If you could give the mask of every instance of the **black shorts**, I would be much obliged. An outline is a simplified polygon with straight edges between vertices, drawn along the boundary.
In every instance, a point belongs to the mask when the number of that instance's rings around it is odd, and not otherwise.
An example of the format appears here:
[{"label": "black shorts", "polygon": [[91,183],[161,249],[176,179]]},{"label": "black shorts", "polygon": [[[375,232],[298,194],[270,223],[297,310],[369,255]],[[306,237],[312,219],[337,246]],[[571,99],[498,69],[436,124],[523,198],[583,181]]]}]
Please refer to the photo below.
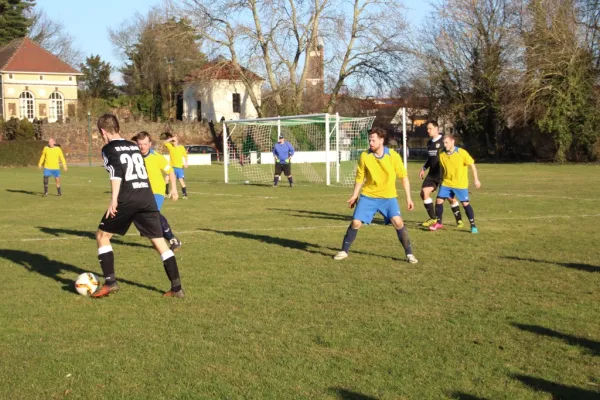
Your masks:
[{"label": "black shorts", "polygon": [[105,232],[122,235],[126,234],[132,223],[134,222],[141,235],[152,239],[164,237],[159,216],[159,212],[156,207],[156,203],[152,204],[137,203],[125,203],[117,205],[117,214],[113,217],[109,216],[107,219],[105,214],[97,228]]},{"label": "black shorts", "polygon": [[277,163],[275,166],[275,175],[281,175],[282,171],[286,176],[290,176],[291,174],[291,164],[283,164]]},{"label": "black shorts", "polygon": [[428,187],[432,187],[434,191],[435,190],[436,190],[441,183],[441,177],[437,174],[433,174],[433,176],[430,172],[425,178],[422,184],[422,188]]}]

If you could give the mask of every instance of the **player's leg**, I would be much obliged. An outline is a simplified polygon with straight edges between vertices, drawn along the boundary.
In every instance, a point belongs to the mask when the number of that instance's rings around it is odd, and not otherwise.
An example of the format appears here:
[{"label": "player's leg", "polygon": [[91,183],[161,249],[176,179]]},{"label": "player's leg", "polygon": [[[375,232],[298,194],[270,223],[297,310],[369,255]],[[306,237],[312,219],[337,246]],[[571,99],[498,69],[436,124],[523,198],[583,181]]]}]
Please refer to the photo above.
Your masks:
[{"label": "player's leg", "polygon": [[152,244],[161,257],[166,274],[171,283],[171,287],[169,291],[164,294],[165,297],[173,297],[184,298],[184,292],[182,288],[181,281],[174,251],[170,250],[165,240],[162,238],[155,238],[151,239]]},{"label": "player's leg", "polygon": [[275,166],[275,171],[273,185],[275,187],[277,187],[279,180],[280,176],[283,171],[282,165],[278,163],[276,163]]},{"label": "player's leg", "polygon": [[412,248],[407,229],[403,222],[398,204],[396,199],[387,199],[386,204],[382,210],[380,211],[386,220],[392,223],[392,224],[396,230],[397,236],[401,244],[405,251],[407,262],[414,264],[419,262],[413,254]]},{"label": "player's leg", "polygon": [[471,233],[478,234],[478,229],[475,224],[475,220],[474,211],[470,203],[468,195],[468,189],[454,189],[457,198],[462,204],[468,219],[469,219],[471,226]]},{"label": "player's leg", "polygon": [[370,224],[378,208],[377,199],[370,198],[365,196],[360,196],[359,200],[355,208],[352,221],[349,226],[344,237],[341,251],[337,253],[334,257],[335,260],[341,260],[348,257],[349,250],[356,237],[359,230],[363,223]]},{"label": "player's leg", "polygon": [[97,291],[90,296],[94,298],[99,298],[107,296],[112,293],[118,292],[119,288],[116,280],[114,264],[114,255],[110,240],[113,235],[114,234],[98,229],[96,233],[96,238],[98,250],[98,258],[103,274],[105,281],[104,285]]},{"label": "player's leg", "polygon": [[44,192],[43,196],[45,197],[48,195],[48,191],[49,179],[50,175],[47,169],[44,169],[43,182],[44,188]]},{"label": "player's leg", "polygon": [[424,206],[427,212],[429,217],[426,221],[422,223],[422,226],[429,227],[437,222],[436,215],[434,207],[434,200],[431,196],[437,185],[428,175],[423,182],[422,189],[421,187],[420,197],[422,198]]},{"label": "player's leg", "polygon": [[442,185],[439,188],[437,197],[436,202],[436,210],[437,218],[436,223],[430,226],[428,230],[434,231],[443,228],[443,206],[444,200],[453,197],[453,193],[451,189]]},{"label": "player's leg", "polygon": [[56,176],[55,178],[55,182],[57,190],[57,195],[60,196],[62,195],[61,188],[61,183],[60,176]]},{"label": "player's leg", "polygon": [[140,212],[134,216],[134,220],[137,224],[139,230],[142,235],[149,238],[157,252],[160,254],[166,274],[171,283],[171,289],[163,295],[167,297],[184,297],[180,279],[179,271],[174,253],[169,247],[163,237],[163,233],[161,228],[160,215],[158,211],[149,211],[147,212]]},{"label": "player's leg", "polygon": [[[160,194],[154,194],[154,196],[159,214],[163,236],[169,243],[172,251],[176,251],[181,247],[181,243],[175,236],[166,218],[161,212],[165,197]],[[136,224],[136,228],[140,229],[137,222],[133,222]]]},{"label": "player's leg", "polygon": [[184,169],[182,168],[177,168],[176,170],[175,168],[175,173],[176,177],[178,180],[182,189],[182,194],[184,199],[187,199],[187,189],[184,178]]},{"label": "player's leg", "polygon": [[463,228],[464,226],[460,210],[460,205],[459,201],[455,198],[448,198],[448,201],[451,207],[452,212],[455,217],[456,222],[458,228]]},{"label": "player's leg", "polygon": [[294,182],[293,179],[291,172],[291,164],[286,164],[284,165],[283,166],[283,170],[288,179],[289,185],[291,187],[293,187]]}]

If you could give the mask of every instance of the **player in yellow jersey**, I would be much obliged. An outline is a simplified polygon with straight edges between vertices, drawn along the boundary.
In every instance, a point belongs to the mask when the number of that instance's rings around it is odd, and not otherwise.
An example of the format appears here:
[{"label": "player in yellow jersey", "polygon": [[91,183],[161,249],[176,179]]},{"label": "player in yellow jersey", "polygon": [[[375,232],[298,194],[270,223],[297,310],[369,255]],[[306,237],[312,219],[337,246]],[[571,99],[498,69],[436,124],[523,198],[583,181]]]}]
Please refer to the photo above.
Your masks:
[{"label": "player in yellow jersey", "polygon": [[[188,155],[184,146],[178,144],[178,138],[169,133],[164,133],[162,136],[166,138],[164,142],[165,146],[169,152],[170,161],[170,165],[174,170],[175,176],[181,185],[183,198],[187,200],[187,188],[184,179],[184,168],[188,168]],[[166,191],[170,193],[169,186],[169,176],[165,177]],[[176,181],[172,179],[172,185],[176,187]]]},{"label": "player in yellow jersey", "polygon": [[65,172],[67,171],[67,165],[61,148],[57,146],[54,138],[49,138],[47,146],[43,150],[38,165],[39,169],[44,168],[44,192],[43,196],[46,197],[48,194],[48,185],[50,176],[54,176],[57,189],[57,195],[62,196],[60,177],[60,170],[59,161],[62,165]]},{"label": "player in yellow jersey", "polygon": [[335,261],[347,258],[350,247],[357,235],[359,229],[363,224],[370,224],[377,211],[383,215],[386,224],[392,224],[396,230],[398,238],[405,251],[407,262],[415,265],[418,261],[412,253],[412,249],[407,230],[403,222],[397,199],[396,184],[396,179],[400,178],[405,192],[408,210],[414,210],[414,204],[411,198],[409,181],[400,155],[395,151],[384,146],[384,141],[386,134],[385,130],[378,128],[373,128],[369,134],[369,150],[361,154],[358,164],[353,194],[347,202],[352,209],[356,206],[351,224],[348,228],[342,244],[342,250],[334,256]]},{"label": "player in yellow jersey", "polygon": [[474,179],[475,188],[480,188],[481,184],[478,178],[477,170],[473,159],[467,151],[461,148],[455,146],[455,136],[451,134],[445,136],[443,140],[444,150],[439,156],[440,163],[443,169],[443,179],[437,195],[436,206],[437,222],[428,228],[433,231],[443,228],[442,216],[443,212],[443,203],[445,199],[454,197],[460,201],[471,224],[471,233],[478,233],[474,218],[474,212],[469,200],[468,183],[468,167],[471,167]]},{"label": "player in yellow jersey", "polygon": [[[157,206],[160,213],[166,195],[163,174],[169,175],[174,182],[175,176],[174,171],[165,157],[151,148],[152,144],[151,135],[147,132],[143,131],[135,135],[132,139],[138,146],[143,157],[150,184]],[[175,237],[167,220],[162,213],[159,214],[163,236],[169,242],[171,251],[177,251],[181,246],[181,242]],[[174,185],[169,197],[175,201],[178,199],[178,193]]]}]

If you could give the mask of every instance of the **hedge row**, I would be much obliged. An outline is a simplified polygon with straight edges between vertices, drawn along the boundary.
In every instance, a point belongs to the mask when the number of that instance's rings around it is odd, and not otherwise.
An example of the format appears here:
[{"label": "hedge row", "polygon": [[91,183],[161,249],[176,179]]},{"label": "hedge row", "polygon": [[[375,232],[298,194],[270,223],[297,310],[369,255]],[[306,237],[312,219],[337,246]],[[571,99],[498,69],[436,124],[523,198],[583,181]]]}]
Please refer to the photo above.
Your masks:
[{"label": "hedge row", "polygon": [[0,142],[0,166],[24,166],[37,165],[38,162],[44,147],[47,145],[47,141],[33,140],[5,140]]}]

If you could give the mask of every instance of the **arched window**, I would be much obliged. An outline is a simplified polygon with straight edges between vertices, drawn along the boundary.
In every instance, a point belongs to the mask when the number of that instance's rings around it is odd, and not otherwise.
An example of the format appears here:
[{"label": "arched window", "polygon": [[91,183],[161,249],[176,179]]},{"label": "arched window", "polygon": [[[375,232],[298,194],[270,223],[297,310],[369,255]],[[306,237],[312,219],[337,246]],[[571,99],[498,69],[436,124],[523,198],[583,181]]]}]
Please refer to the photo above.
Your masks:
[{"label": "arched window", "polygon": [[56,121],[63,118],[64,110],[64,102],[62,94],[58,92],[53,92],[50,96],[50,100],[49,119]]},{"label": "arched window", "polygon": [[20,101],[20,114],[21,118],[26,118],[31,120],[35,118],[34,105],[34,95],[30,92],[22,92],[19,97]]}]

